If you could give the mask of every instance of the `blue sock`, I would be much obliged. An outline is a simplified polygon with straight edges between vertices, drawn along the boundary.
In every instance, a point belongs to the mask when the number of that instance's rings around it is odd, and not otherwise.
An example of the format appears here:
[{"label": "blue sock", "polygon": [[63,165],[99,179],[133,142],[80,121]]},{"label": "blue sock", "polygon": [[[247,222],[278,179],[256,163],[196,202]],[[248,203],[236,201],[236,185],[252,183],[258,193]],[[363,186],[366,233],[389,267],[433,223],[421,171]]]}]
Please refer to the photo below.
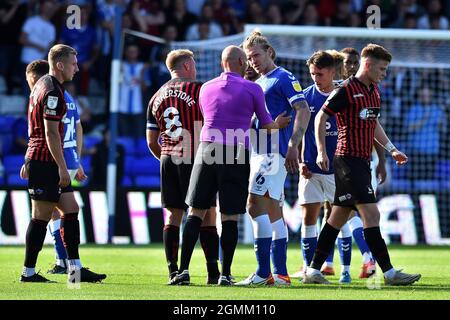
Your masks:
[{"label": "blue sock", "polygon": [[311,263],[317,246],[317,235],[316,237],[306,238],[302,238],[301,242],[303,258],[307,266],[310,266]]},{"label": "blue sock", "polygon": [[67,259],[67,253],[63,243],[62,238],[60,233],[60,229],[58,229],[51,232],[54,242],[54,246],[56,253],[57,260],[58,259],[64,260]]},{"label": "blue sock", "polygon": [[327,263],[331,263],[332,265],[334,258],[334,252],[335,250],[334,245],[332,249],[326,260]]},{"label": "blue sock", "polygon": [[338,238],[338,248],[340,256],[341,264],[341,265],[346,266],[350,266],[351,261],[352,243],[352,237],[346,237],[344,238]]},{"label": "blue sock", "polygon": [[256,273],[259,277],[266,278],[270,275],[270,249],[272,241],[272,238],[257,238],[254,243],[254,247],[256,255],[258,266]]},{"label": "blue sock", "polygon": [[272,261],[274,269],[274,273],[277,274],[284,275],[284,276],[288,275],[286,264],[287,256],[287,239],[285,238],[280,238],[282,239],[272,240],[271,255]]},{"label": "blue sock", "polygon": [[362,255],[365,253],[369,253],[370,251],[370,250],[364,238],[363,229],[364,228],[358,228],[354,230],[353,231],[352,233],[356,243]]}]

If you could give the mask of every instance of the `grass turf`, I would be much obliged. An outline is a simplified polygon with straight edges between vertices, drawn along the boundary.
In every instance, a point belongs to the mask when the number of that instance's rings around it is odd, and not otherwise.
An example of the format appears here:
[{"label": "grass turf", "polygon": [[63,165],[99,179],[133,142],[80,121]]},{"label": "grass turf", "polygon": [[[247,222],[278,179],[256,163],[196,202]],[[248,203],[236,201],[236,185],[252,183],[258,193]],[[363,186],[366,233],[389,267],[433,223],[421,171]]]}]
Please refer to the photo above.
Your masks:
[{"label": "grass turf", "polygon": [[[54,253],[53,247],[47,246],[41,251],[36,269],[50,279],[59,282],[55,284],[22,283],[18,281],[24,257],[24,246],[4,246],[0,248],[0,299],[38,300],[103,299],[126,300],[130,299],[169,300],[203,300],[207,299],[222,300],[257,300],[261,299],[276,300],[322,300],[383,300],[450,300],[450,250],[446,247],[416,246],[389,246],[391,258],[395,268],[404,268],[407,273],[422,273],[422,280],[410,287],[388,287],[384,285],[381,277],[376,278],[369,283],[365,280],[358,279],[361,257],[358,249],[354,246],[351,273],[353,281],[348,285],[339,285],[339,257],[337,251],[335,257],[335,267],[337,275],[329,278],[333,285],[302,285],[298,279],[293,279],[293,285],[287,288],[271,287],[244,288],[240,287],[220,287],[206,284],[206,268],[202,251],[199,246],[195,249],[190,268],[191,286],[168,286],[164,250],[161,244],[146,246],[82,246],[80,252],[83,264],[96,272],[106,273],[108,277],[102,284],[81,283],[79,290],[67,287],[65,275],[45,275],[46,270],[52,265]],[[237,248],[231,272],[237,280],[242,280],[255,270],[256,265],[253,247],[241,245]],[[288,270],[292,273],[296,271],[301,262],[299,246],[291,243],[288,252]]]}]

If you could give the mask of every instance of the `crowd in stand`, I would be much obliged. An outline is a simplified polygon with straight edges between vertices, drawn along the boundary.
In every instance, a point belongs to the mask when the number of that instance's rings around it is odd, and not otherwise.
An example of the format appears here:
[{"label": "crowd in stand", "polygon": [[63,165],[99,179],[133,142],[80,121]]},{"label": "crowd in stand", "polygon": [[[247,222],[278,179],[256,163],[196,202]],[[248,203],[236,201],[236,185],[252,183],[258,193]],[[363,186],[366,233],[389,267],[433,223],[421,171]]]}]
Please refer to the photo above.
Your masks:
[{"label": "crowd in stand", "polygon": [[[370,5],[378,5],[381,10],[381,28],[449,29],[450,9],[450,0],[265,0],[65,0],[2,0],[0,6],[0,95],[19,95],[27,98],[29,91],[25,79],[25,66],[34,59],[45,59],[49,48],[56,43],[65,43],[75,48],[78,52],[79,71],[74,80],[67,88],[76,100],[81,114],[81,120],[86,134],[101,137],[108,115],[105,107],[99,112],[93,110],[99,107],[95,102],[100,102],[106,107],[109,97],[112,38],[114,27],[114,5],[120,2],[125,9],[122,18],[123,27],[163,38],[168,42],[210,39],[242,32],[245,24],[278,24],[350,27],[366,27],[366,8]],[[148,99],[170,76],[164,64],[165,56],[169,50],[167,46],[135,39],[126,39],[123,59],[119,125],[119,135],[136,138],[136,145],[143,145],[140,140],[144,139],[145,123],[144,112]],[[14,142],[8,153],[23,154],[23,142],[26,138],[25,112],[11,127]],[[67,7],[73,4],[81,7],[80,28],[71,29],[67,24]],[[400,83],[412,79],[414,71],[399,70],[390,90],[395,106],[395,89]],[[411,116],[404,123],[406,129],[417,132],[418,120]],[[448,117],[448,110],[442,115],[429,123],[435,127],[445,127],[444,118]],[[426,96],[434,93],[420,92],[421,101],[426,101]],[[5,143],[1,143],[0,158],[5,156]],[[426,145],[431,149],[441,150],[439,146]],[[104,98],[93,102],[92,97]],[[93,150],[86,149],[88,155]],[[395,120],[395,107],[392,112]]]}]

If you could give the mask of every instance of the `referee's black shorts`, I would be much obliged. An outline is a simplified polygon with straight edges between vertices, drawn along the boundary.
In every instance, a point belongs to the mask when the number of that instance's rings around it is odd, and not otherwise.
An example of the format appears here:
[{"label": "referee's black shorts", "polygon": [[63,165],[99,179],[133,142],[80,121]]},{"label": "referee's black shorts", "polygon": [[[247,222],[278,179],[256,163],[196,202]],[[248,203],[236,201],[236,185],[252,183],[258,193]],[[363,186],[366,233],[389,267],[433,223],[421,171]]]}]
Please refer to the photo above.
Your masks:
[{"label": "referee's black shorts", "polygon": [[334,156],[333,162],[336,188],[334,201],[333,205],[355,208],[355,204],[376,203],[376,197],[371,182],[371,177],[370,162],[362,158],[347,156]]},{"label": "referee's black shorts", "polygon": [[240,214],[245,214],[248,192],[250,168],[250,153],[244,146],[227,146],[215,143],[202,142],[199,147],[196,156],[186,199],[186,203],[192,207],[198,209],[208,209],[211,201],[215,197],[218,191],[219,197],[220,213],[229,215]]},{"label": "referee's black shorts", "polygon": [[59,185],[59,179],[58,167],[56,163],[52,162],[46,162],[35,160],[27,159],[25,165],[28,166],[29,177],[28,182],[28,189],[31,199],[38,201],[46,201],[55,203],[59,202],[59,200],[61,193],[61,189]]},{"label": "referee's black shorts", "polygon": [[[160,175],[161,197],[162,208],[170,208],[186,210],[188,206],[185,202],[192,170],[193,164],[175,163],[169,155],[161,155],[160,160]],[[216,206],[216,197],[209,202],[208,210],[212,206]]]}]

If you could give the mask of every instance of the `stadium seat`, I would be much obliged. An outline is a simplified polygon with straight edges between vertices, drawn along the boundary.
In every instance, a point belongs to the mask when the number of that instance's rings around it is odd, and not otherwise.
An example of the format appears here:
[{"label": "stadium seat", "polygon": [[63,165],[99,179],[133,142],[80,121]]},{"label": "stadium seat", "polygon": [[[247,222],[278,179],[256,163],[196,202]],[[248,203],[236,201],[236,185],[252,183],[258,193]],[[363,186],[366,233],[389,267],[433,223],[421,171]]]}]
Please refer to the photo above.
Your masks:
[{"label": "stadium seat", "polygon": [[88,155],[81,157],[81,162],[86,175],[90,175],[89,174],[91,171],[91,157],[93,156]]},{"label": "stadium seat", "polygon": [[396,179],[392,178],[389,183],[389,185],[386,185],[384,188],[385,191],[388,191],[396,193],[408,193],[413,190],[412,189],[412,184],[410,180],[404,179]]},{"label": "stadium seat", "polygon": [[160,180],[159,176],[147,175],[149,176],[136,176],[135,179],[135,186],[141,187],[158,188],[160,187]]},{"label": "stadium seat", "polygon": [[131,176],[130,176],[127,175],[123,177],[122,182],[122,186],[126,187],[130,187],[134,185]]},{"label": "stadium seat", "polygon": [[8,174],[7,177],[6,184],[12,186],[27,186],[27,180],[25,180],[21,179],[19,174],[15,173],[11,174]]},{"label": "stadium seat", "polygon": [[0,133],[11,133],[12,129],[14,124],[17,119],[18,118],[14,116],[0,115]]},{"label": "stadium seat", "polygon": [[6,155],[10,153],[13,146],[13,135],[10,133],[0,133],[0,154]]},{"label": "stadium seat", "polygon": [[153,157],[135,157],[126,155],[125,160],[125,173],[132,176],[149,175],[159,175],[160,169],[159,161]]},{"label": "stadium seat", "polygon": [[83,145],[84,149],[90,149],[100,142],[102,139],[101,137],[93,136],[86,136],[85,134],[83,141]]},{"label": "stadium seat", "polygon": [[127,155],[134,155],[135,153],[135,142],[133,138],[129,137],[117,137],[117,138],[116,142],[124,147],[126,156]]},{"label": "stadium seat", "polygon": [[450,179],[450,160],[440,160],[436,165],[435,177],[440,179],[442,180],[446,180]]},{"label": "stadium seat", "polygon": [[19,115],[24,115],[26,110],[27,104],[27,99],[26,98],[19,95],[1,95],[0,98],[0,114]]},{"label": "stadium seat", "polygon": [[3,186],[5,184],[5,180],[3,176],[4,175],[0,175],[0,186]]},{"label": "stadium seat", "polygon": [[145,138],[141,138],[137,140],[136,147],[136,155],[139,156],[152,156],[149,150],[146,139]]},{"label": "stadium seat", "polygon": [[10,174],[15,174],[19,175],[20,169],[24,162],[24,156],[22,155],[9,155],[4,157],[3,161],[3,165],[5,169],[5,173]]},{"label": "stadium seat", "polygon": [[422,192],[426,191],[435,192],[439,190],[439,181],[437,180],[415,180],[414,183],[414,190]]}]

